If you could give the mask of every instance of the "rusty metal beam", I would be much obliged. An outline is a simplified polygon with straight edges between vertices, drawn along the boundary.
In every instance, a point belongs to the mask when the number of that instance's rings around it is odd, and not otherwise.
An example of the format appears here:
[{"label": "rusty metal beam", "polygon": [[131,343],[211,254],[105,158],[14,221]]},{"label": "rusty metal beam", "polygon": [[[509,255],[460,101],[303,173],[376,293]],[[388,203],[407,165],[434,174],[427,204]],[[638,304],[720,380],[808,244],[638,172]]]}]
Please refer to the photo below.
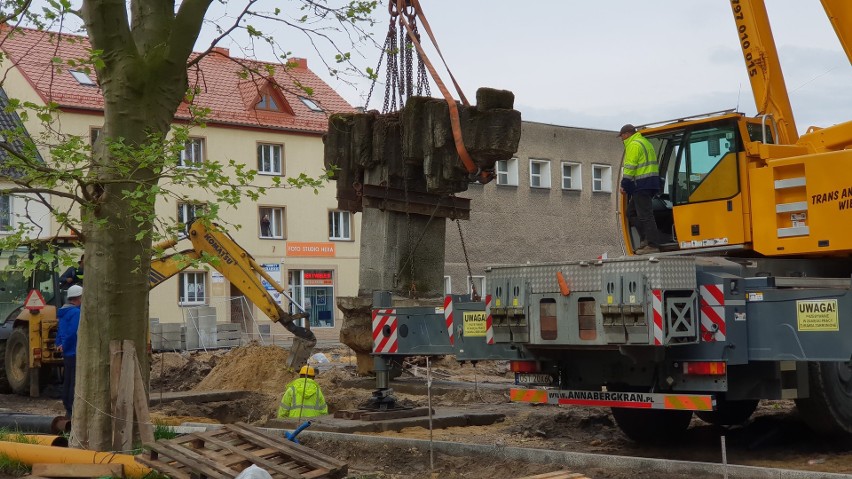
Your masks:
[{"label": "rusty metal beam", "polygon": [[470,216],[470,199],[420,192],[410,191],[406,192],[401,189],[382,186],[365,184],[362,188],[361,205],[365,208],[376,208],[382,210],[454,219],[468,220]]}]

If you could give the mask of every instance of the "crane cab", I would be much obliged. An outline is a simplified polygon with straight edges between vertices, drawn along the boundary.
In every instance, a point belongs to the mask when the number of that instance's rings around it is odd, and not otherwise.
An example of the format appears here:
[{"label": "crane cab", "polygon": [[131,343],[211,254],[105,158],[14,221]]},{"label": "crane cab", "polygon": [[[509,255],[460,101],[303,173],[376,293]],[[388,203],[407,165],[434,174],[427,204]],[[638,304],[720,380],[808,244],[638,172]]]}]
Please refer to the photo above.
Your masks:
[{"label": "crane cab", "polygon": [[[772,143],[774,139],[772,124],[760,119],[748,118],[738,113],[727,111],[677,120],[669,123],[640,130],[655,148],[663,181],[663,189],[653,200],[656,224],[665,243],[662,247],[663,252],[722,250],[747,250],[751,248],[752,236],[746,145],[754,141]],[[635,214],[626,197],[621,195],[621,226],[628,255],[638,248],[641,240]]]}]

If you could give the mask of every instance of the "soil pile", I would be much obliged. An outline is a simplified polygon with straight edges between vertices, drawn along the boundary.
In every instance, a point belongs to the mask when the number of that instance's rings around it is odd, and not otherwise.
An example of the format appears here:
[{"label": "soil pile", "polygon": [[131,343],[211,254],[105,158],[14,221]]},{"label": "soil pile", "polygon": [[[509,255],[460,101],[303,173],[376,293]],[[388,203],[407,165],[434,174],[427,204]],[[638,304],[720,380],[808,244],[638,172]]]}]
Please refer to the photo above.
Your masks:
[{"label": "soil pile", "polygon": [[232,350],[216,362],[215,366],[193,389],[198,391],[219,390],[243,390],[271,394],[281,394],[286,384],[297,376],[296,372],[287,370],[285,366],[288,355],[286,350],[277,346],[264,346],[256,343],[252,343]]},{"label": "soil pile", "polygon": [[151,392],[160,392],[188,391],[197,385],[215,366],[217,362],[225,353],[221,351],[215,352],[183,352],[179,353],[173,352],[168,352],[154,355],[151,365]]}]

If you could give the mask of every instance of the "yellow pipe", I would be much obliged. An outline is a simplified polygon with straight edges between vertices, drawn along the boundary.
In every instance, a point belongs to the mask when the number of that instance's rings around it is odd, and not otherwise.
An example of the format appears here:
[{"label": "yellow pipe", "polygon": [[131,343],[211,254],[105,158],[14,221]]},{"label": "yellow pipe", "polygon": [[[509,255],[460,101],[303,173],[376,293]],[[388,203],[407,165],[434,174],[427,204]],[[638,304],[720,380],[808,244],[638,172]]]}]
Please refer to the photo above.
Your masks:
[{"label": "yellow pipe", "polygon": [[68,448],[61,448],[48,446],[0,441],[0,454],[4,455],[11,459],[30,465],[37,463],[70,464],[124,464],[125,477],[132,479],[141,479],[153,470],[135,461],[134,456],[130,455]]},{"label": "yellow pipe", "polygon": [[68,447],[68,441],[65,437],[53,435],[44,435],[24,434],[23,436],[29,441],[36,444],[45,446]]}]

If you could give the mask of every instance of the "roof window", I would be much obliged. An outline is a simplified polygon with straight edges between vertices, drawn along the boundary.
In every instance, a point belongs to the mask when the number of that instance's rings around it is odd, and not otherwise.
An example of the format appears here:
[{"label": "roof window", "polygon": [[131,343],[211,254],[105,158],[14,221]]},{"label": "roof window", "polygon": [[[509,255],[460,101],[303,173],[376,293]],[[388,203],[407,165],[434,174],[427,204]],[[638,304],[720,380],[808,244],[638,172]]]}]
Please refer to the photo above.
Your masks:
[{"label": "roof window", "polygon": [[320,112],[324,111],[318,104],[311,100],[307,98],[303,97],[300,96],[299,98],[305,106],[309,108],[311,110],[316,112]]},{"label": "roof window", "polygon": [[274,96],[268,91],[261,94],[259,100],[256,105],[257,109],[273,111],[281,111],[275,100]]},{"label": "roof window", "polygon": [[96,84],[85,72],[74,70],[70,70],[70,72],[75,79],[76,79],[79,84],[83,85],[92,86],[96,86]]}]

